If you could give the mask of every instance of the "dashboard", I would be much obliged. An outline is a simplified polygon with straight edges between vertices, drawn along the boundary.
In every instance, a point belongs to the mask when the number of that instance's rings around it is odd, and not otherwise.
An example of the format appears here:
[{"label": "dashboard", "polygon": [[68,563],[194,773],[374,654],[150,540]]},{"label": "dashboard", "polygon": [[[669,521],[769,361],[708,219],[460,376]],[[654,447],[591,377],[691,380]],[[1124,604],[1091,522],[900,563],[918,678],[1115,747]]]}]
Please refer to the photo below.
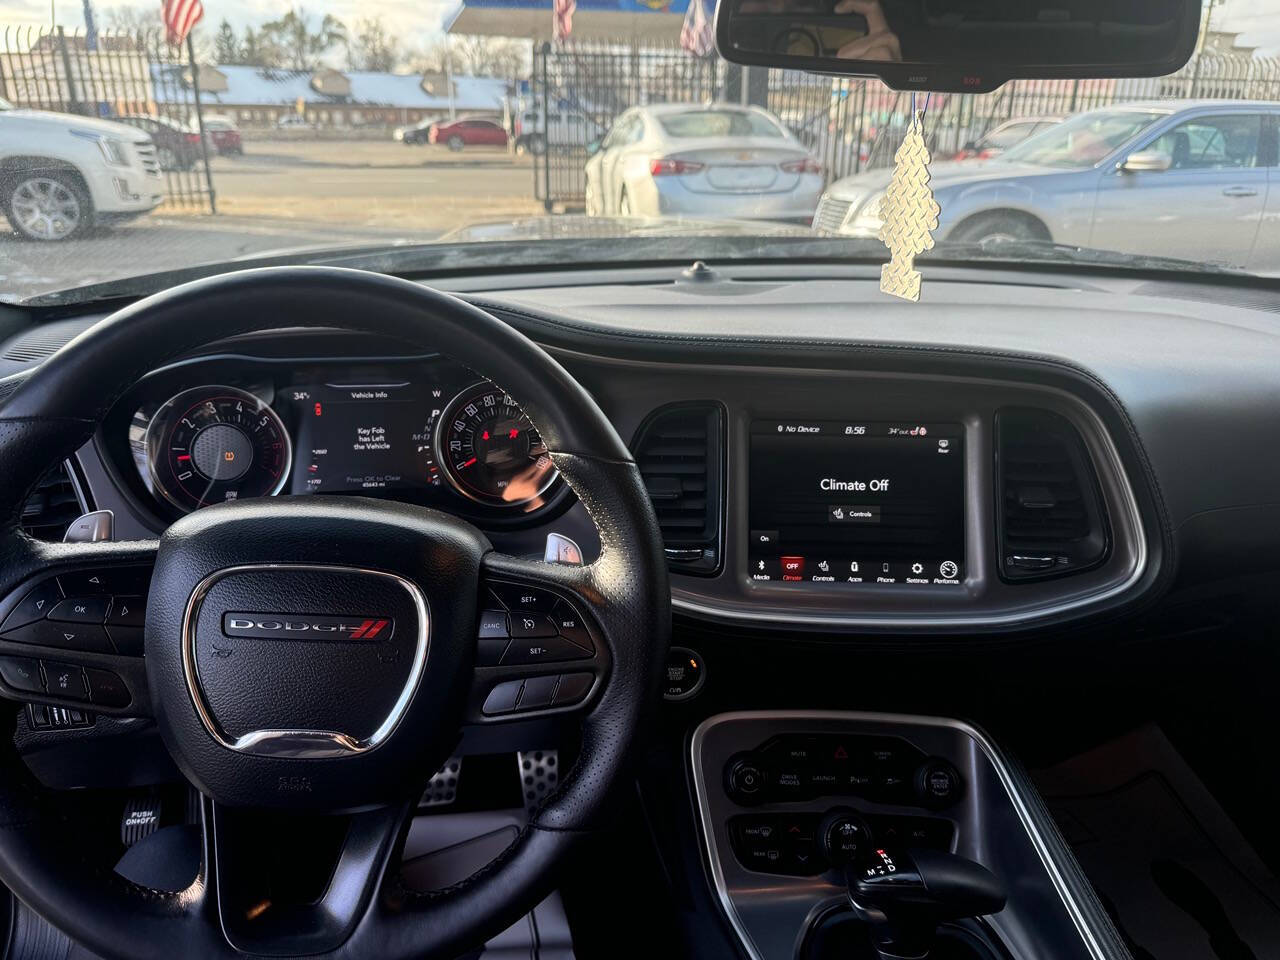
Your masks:
[{"label": "dashboard", "polygon": [[[666,267],[617,272],[456,278],[445,285],[539,341],[595,398],[636,456],[663,529],[677,615],[746,632],[974,636],[1081,622],[1146,607],[1172,588],[1255,575],[1266,558],[1255,548],[1280,521],[1267,471],[1258,469],[1257,425],[1280,406],[1280,344],[1273,315],[1218,285],[935,268],[932,302],[909,308],[876,300],[872,271],[824,265],[820,277],[796,279],[785,266],[726,269],[710,282],[688,283]],[[400,346],[342,332],[286,329],[222,343],[143,376],[110,410],[96,439],[74,458],[89,504],[116,511],[118,536],[155,536],[177,516],[207,503],[247,496],[363,495],[397,499],[457,513],[480,525],[499,548],[540,555],[548,533],[578,540],[588,562],[598,551],[589,515],[560,478],[519,401],[446,355],[405,356]],[[57,321],[69,338],[97,317]]]}]

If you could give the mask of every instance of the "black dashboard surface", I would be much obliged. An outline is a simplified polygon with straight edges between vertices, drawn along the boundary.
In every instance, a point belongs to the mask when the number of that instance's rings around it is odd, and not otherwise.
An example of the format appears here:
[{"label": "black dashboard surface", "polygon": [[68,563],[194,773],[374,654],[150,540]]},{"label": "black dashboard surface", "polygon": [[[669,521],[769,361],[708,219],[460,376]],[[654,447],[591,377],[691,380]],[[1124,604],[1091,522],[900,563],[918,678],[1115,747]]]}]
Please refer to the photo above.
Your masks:
[{"label": "black dashboard surface", "polygon": [[[665,399],[707,398],[708,385],[744,372],[784,384],[816,373],[854,383],[887,374],[1046,386],[1069,393],[1094,410],[1118,446],[1158,554],[1144,593],[1155,595],[1175,581],[1187,585],[1264,573],[1280,566],[1266,548],[1280,530],[1280,498],[1275,492],[1280,456],[1273,439],[1280,427],[1280,295],[1230,279],[1213,283],[1108,274],[1078,275],[937,268],[927,271],[923,303],[909,305],[879,295],[872,271],[858,267],[761,265],[722,267],[711,282],[687,282],[672,268],[432,280],[498,314],[550,350],[600,401],[624,438],[629,438],[655,405],[642,391],[629,398],[626,385],[660,378]],[[105,473],[90,477],[95,500],[111,499]],[[0,373],[19,372],[31,364],[10,360]],[[236,352],[252,352],[252,345],[240,342]]]}]

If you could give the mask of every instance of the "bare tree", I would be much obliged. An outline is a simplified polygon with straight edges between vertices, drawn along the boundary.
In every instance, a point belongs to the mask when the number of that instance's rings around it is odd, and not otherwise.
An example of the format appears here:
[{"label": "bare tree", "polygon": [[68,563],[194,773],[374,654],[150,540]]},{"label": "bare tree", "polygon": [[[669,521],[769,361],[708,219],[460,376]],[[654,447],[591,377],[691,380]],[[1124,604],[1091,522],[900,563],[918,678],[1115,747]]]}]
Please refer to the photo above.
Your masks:
[{"label": "bare tree", "polygon": [[425,49],[411,53],[406,59],[409,67],[419,72],[443,72],[447,69],[459,74],[513,78],[526,76],[530,70],[531,50],[527,42],[504,38],[473,35],[460,35],[438,41]]},{"label": "bare tree", "polygon": [[284,64],[292,69],[303,71],[315,69],[324,53],[336,46],[346,42],[347,30],[341,21],[329,14],[325,14],[317,30],[311,30],[311,19],[303,7],[291,8],[283,17],[263,25],[260,37],[281,50]]},{"label": "bare tree", "polygon": [[380,16],[361,20],[356,26],[354,36],[347,41],[347,58],[349,69],[360,70],[389,72],[399,64],[402,52],[399,41],[387,28]]}]

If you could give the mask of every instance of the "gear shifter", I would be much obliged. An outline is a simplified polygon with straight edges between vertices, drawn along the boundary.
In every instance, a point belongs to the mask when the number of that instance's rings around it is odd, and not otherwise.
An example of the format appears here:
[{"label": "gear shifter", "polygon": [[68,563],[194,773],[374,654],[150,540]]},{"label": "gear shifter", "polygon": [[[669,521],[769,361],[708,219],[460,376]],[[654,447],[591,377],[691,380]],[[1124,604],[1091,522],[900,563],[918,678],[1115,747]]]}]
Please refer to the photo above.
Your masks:
[{"label": "gear shifter", "polygon": [[850,904],[855,915],[870,927],[872,942],[881,960],[922,960],[929,956],[938,925],[946,921],[991,914],[1002,910],[1007,898],[1001,882],[984,866],[956,855],[929,850],[895,851],[880,848],[844,865]]}]

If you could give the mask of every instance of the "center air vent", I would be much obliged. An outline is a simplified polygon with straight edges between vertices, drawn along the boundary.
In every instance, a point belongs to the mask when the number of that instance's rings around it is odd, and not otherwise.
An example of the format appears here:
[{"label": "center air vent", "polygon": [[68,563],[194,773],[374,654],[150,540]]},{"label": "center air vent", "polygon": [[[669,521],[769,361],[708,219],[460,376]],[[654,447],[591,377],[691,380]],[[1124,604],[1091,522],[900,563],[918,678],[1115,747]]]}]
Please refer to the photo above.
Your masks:
[{"label": "center air vent", "polygon": [[35,539],[61,542],[69,525],[85,511],[64,462],[58,465],[43,477],[24,505],[20,522],[24,532]]},{"label": "center air vent", "polygon": [[723,479],[724,469],[723,408],[713,403],[670,404],[655,411],[640,427],[633,442],[633,451],[657,516],[670,569],[676,572],[709,576],[719,571],[722,553]]},{"label": "center air vent", "polygon": [[1075,573],[1097,565],[1105,559],[1109,545],[1109,527],[1091,461],[1077,430],[1063,417],[1045,410],[1012,409],[998,412],[996,422],[997,525],[1001,552],[1000,567],[1002,576],[1008,581],[1024,581]]}]

